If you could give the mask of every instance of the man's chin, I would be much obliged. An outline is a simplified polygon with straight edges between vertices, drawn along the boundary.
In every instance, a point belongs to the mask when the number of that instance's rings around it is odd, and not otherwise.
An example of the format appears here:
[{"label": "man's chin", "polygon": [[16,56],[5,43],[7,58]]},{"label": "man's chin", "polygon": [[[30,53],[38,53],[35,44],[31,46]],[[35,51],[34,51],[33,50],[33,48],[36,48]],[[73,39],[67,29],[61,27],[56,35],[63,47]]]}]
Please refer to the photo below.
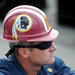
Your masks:
[{"label": "man's chin", "polygon": [[53,57],[52,56],[51,63],[52,65],[55,61],[55,58]]},{"label": "man's chin", "polygon": [[49,60],[49,64],[53,64],[55,62],[55,58],[53,57]]}]

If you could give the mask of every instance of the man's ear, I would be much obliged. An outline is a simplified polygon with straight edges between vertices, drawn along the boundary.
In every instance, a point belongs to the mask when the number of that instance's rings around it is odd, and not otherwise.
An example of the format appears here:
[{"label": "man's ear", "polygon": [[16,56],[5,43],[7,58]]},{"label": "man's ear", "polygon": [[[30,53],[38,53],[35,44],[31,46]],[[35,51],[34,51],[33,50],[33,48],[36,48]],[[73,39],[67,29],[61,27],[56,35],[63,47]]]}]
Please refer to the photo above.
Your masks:
[{"label": "man's ear", "polygon": [[20,56],[25,57],[25,58],[29,56],[28,55],[27,48],[19,48],[18,52]]}]

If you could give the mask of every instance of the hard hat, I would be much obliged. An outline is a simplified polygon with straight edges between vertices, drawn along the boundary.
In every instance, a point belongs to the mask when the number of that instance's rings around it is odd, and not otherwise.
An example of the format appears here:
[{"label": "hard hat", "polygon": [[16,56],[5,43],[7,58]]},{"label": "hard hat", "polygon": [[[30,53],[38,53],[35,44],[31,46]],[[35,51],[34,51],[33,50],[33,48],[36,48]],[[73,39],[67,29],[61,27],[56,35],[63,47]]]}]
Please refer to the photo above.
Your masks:
[{"label": "hard hat", "polygon": [[21,5],[16,7],[15,7],[8,12],[5,17],[3,23],[3,32],[1,38],[7,41],[12,42],[31,42],[40,41],[38,42],[47,41],[52,41],[56,39],[58,35],[58,31],[52,28],[50,25],[46,15],[43,11],[36,7],[28,5]]}]

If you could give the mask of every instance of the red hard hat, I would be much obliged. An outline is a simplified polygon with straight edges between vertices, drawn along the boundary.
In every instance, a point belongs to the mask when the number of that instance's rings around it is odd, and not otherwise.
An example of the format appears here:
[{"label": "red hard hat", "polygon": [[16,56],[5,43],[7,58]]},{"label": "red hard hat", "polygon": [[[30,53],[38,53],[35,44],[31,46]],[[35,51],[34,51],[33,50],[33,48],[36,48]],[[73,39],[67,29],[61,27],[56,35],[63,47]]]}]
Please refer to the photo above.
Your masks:
[{"label": "red hard hat", "polygon": [[1,37],[3,38],[1,39],[4,39],[10,42],[31,42],[40,41],[38,42],[47,41],[52,41],[56,39],[58,35],[58,31],[52,28],[51,27],[48,21],[47,17],[44,12],[37,8],[33,6],[27,5],[21,5],[16,7],[15,7],[8,12],[5,17],[3,23],[3,32]]}]

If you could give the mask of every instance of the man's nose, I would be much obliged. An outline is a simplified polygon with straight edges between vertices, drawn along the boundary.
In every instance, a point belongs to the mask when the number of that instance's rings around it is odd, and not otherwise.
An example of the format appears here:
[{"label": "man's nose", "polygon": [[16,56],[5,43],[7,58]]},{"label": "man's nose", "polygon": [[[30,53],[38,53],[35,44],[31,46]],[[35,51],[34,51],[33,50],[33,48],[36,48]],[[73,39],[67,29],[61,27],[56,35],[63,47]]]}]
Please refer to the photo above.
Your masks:
[{"label": "man's nose", "polygon": [[50,48],[50,51],[54,51],[58,48],[57,47],[53,42]]}]

